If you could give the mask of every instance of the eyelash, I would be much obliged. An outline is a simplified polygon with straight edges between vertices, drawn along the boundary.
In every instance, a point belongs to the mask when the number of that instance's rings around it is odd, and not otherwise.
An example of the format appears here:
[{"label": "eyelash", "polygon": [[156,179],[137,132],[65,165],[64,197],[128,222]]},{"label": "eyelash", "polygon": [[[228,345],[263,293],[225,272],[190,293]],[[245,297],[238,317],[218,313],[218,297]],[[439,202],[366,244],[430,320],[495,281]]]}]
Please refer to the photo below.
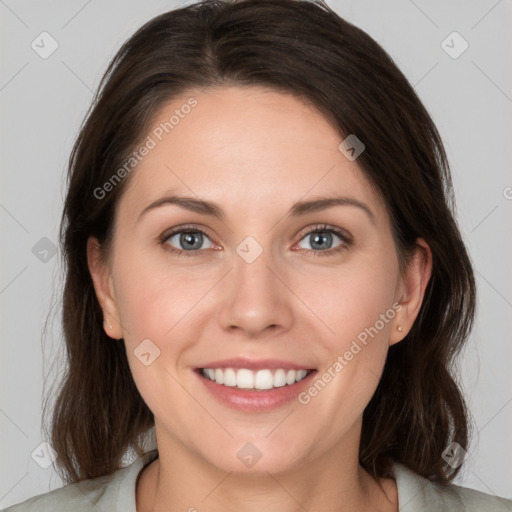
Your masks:
[{"label": "eyelash", "polygon": [[[321,232],[333,233],[338,236],[343,243],[336,248],[322,251],[307,249],[300,249],[308,254],[313,253],[313,257],[324,256],[331,256],[349,248],[352,243],[352,237],[345,230],[325,224],[319,224],[301,235],[299,242],[304,238],[312,233]],[[188,257],[197,255],[202,250],[188,251],[175,248],[166,243],[173,235],[184,233],[200,233],[211,239],[207,232],[194,225],[186,225],[169,232],[165,232],[159,239],[159,243],[167,250],[175,255]]]}]

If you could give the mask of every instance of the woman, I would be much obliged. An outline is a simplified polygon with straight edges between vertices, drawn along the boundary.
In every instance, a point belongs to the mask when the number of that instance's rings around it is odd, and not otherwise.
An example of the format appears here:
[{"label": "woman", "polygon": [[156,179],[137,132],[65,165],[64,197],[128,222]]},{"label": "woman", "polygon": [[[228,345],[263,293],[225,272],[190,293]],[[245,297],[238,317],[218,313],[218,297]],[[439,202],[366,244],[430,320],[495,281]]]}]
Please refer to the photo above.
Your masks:
[{"label": "woman", "polygon": [[[70,366],[56,403],[49,436],[66,486],[7,510],[129,510],[138,512],[192,510],[511,510],[511,501],[450,484],[458,472],[470,439],[466,406],[450,368],[471,329],[475,306],[475,283],[470,261],[451,211],[451,181],[444,148],[433,122],[401,72],[377,43],[322,4],[296,0],[248,0],[233,2],[207,1],[174,10],[150,21],[123,46],[110,65],[72,153],[61,233],[67,268],[62,315]],[[123,468],[123,457],[133,450],[140,458]],[[157,446],[145,451],[154,432]]]}]

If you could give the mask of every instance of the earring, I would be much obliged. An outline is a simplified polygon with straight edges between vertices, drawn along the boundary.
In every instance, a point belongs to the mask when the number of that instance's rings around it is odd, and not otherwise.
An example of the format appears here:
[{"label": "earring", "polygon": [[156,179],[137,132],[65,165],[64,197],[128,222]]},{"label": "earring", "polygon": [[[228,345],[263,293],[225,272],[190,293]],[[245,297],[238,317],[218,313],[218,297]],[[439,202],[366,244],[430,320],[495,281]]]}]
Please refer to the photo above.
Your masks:
[{"label": "earring", "polygon": [[397,326],[397,330],[400,332],[404,331],[402,330],[404,329],[400,326]]},{"label": "earring", "polygon": [[110,319],[106,319],[109,329],[113,329],[113,327],[111,323]]}]

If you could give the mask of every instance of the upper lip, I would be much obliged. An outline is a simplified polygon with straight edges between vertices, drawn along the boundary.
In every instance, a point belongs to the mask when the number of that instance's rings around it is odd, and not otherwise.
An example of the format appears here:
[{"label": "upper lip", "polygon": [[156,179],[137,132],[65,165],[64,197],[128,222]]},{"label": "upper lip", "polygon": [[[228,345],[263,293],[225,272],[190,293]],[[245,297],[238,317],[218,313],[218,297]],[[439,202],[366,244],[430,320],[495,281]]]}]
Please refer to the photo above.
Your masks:
[{"label": "upper lip", "polygon": [[240,369],[242,368],[251,370],[270,369],[287,369],[302,370],[300,369],[308,370],[313,369],[312,367],[305,365],[283,360],[273,359],[264,359],[234,358],[230,358],[206,363],[197,368],[236,368]]}]

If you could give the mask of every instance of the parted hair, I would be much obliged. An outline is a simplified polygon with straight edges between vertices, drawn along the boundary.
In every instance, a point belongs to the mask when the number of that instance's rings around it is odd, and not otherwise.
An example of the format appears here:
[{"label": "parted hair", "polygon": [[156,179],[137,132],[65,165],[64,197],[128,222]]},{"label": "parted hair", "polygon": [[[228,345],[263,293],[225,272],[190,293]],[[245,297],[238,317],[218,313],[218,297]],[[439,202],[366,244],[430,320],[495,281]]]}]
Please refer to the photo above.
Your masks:
[{"label": "parted hair", "polygon": [[[443,461],[442,453],[452,441],[467,449],[470,432],[469,414],[460,387],[455,363],[473,325],[475,306],[475,281],[471,263],[456,222],[449,166],[441,138],[432,119],[413,88],[385,50],[366,33],[345,20],[320,0],[206,0],[169,11],[145,23],[119,50],[107,68],[69,157],[66,194],[60,229],[65,278],[62,294],[62,323],[65,346],[65,368],[51,407],[44,407],[43,424],[56,455],[56,468],[66,484],[110,474],[123,466],[123,459],[128,452],[144,454],[144,442],[154,425],[154,416],[140,395],[131,374],[123,341],[111,340],[103,330],[103,316],[87,265],[86,244],[91,235],[99,240],[103,256],[109,254],[116,207],[133,172],[101,199],[96,193],[123,164],[145,136],[155,114],[174,97],[196,88],[231,86],[264,86],[285,94],[291,94],[316,108],[343,138],[354,133],[366,146],[356,162],[383,199],[390,215],[397,254],[406,262],[420,236],[430,245],[433,268],[418,317],[404,340],[390,347],[378,388],[364,411],[359,454],[360,464],[375,477],[389,476],[393,460],[431,480],[447,485],[459,471]],[[48,426],[44,416],[51,412]]]}]

